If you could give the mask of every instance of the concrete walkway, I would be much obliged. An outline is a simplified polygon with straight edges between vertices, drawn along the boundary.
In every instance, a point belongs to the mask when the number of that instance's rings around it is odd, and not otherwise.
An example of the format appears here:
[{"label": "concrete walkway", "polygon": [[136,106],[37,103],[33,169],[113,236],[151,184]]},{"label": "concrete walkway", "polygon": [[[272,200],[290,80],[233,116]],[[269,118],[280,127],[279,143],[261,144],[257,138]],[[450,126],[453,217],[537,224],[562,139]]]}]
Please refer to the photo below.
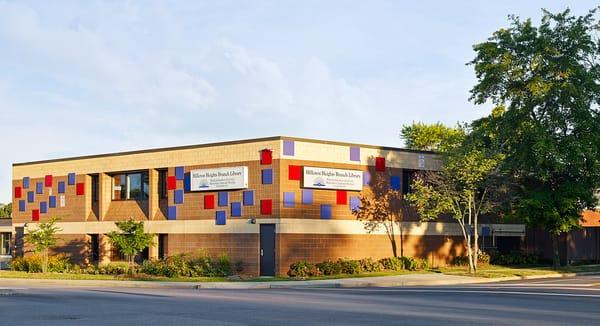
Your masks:
[{"label": "concrete walkway", "polygon": [[0,278],[0,293],[11,294],[11,288],[18,287],[54,287],[58,286],[71,287],[114,287],[192,289],[247,289],[286,288],[337,288],[372,287],[419,286],[452,285],[484,283],[529,279],[550,278],[571,277],[577,275],[590,273],[549,274],[541,275],[518,277],[488,278],[463,276],[447,275],[439,273],[415,273],[409,274],[390,276],[318,280],[276,281],[260,281],[246,282],[242,281],[228,282],[171,282],[137,281],[97,280],[68,280]]}]

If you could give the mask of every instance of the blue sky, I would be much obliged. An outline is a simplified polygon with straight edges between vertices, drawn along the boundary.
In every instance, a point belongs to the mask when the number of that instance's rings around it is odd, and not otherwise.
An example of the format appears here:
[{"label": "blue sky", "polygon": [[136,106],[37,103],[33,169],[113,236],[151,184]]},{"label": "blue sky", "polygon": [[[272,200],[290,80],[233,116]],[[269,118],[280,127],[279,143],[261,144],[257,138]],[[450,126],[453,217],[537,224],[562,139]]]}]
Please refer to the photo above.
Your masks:
[{"label": "blue sky", "polygon": [[464,65],[473,57],[472,44],[485,40],[494,31],[507,25],[508,13],[539,20],[542,6],[554,11],[569,7],[577,14],[584,14],[597,3],[593,1],[460,1],[209,1],[0,1],[0,145],[0,202],[11,201],[11,163],[60,157],[278,135],[285,135],[397,146],[403,146],[398,136],[401,126],[415,121],[454,123],[473,119],[489,113],[490,106],[475,106],[468,102],[468,92],[475,81],[471,67]]}]

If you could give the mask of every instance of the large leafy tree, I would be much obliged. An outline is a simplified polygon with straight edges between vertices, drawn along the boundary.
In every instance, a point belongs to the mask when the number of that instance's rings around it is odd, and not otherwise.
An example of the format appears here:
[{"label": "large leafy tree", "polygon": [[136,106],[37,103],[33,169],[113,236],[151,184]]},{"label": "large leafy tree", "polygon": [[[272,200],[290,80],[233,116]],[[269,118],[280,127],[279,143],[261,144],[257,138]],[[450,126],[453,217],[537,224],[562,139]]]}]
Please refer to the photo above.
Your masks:
[{"label": "large leafy tree", "polygon": [[49,221],[37,224],[37,228],[33,229],[28,227],[28,231],[24,241],[33,246],[33,251],[37,253],[42,253],[42,272],[46,273],[48,268],[48,259],[49,249],[55,246],[57,241],[56,234],[61,229],[55,225],[60,220],[56,217],[52,217]]},{"label": "large leafy tree", "polygon": [[461,143],[465,135],[463,126],[449,127],[440,123],[428,124],[420,122],[413,122],[412,124],[403,126],[401,130],[400,137],[404,140],[406,148],[418,150],[425,150],[443,153],[447,152]]},{"label": "large leafy tree", "polygon": [[124,221],[119,221],[115,222],[116,226],[120,229],[120,232],[112,231],[107,234],[112,245],[116,246],[119,250],[121,252],[127,256],[130,271],[133,266],[135,256],[153,243],[153,235],[144,232],[144,225],[143,221],[137,222],[131,219]]},{"label": "large leafy tree", "polygon": [[530,19],[522,20],[517,17],[510,17],[510,26],[496,31],[487,41],[473,46],[477,56],[472,61],[478,81],[471,91],[471,98],[476,104],[492,103],[497,106],[492,115],[474,123],[474,132],[482,135],[488,146],[502,152],[506,156],[502,166],[503,170],[519,186],[511,212],[530,224],[542,226],[553,234],[554,266],[559,266],[558,236],[563,233],[577,227],[583,210],[595,207],[594,190],[600,188],[600,115],[599,111],[600,91],[600,43],[598,37],[599,27],[597,9],[583,16],[573,16],[569,10],[555,14],[544,10],[540,25],[535,27]]},{"label": "large leafy tree", "polygon": [[12,210],[12,203],[8,203],[10,204],[0,204],[0,218],[11,218]]}]

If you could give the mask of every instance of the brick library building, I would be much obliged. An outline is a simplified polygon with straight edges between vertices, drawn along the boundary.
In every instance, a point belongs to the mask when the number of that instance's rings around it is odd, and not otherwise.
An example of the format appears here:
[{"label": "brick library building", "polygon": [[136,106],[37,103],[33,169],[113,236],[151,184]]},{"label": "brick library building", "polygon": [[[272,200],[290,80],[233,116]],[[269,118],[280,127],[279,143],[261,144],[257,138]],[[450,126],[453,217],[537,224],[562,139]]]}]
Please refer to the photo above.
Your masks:
[{"label": "brick library building", "polygon": [[[105,234],[118,228],[113,222],[130,219],[144,221],[145,231],[154,235],[154,244],[143,253],[142,259],[160,258],[178,253],[192,253],[203,250],[212,255],[228,254],[232,261],[242,260],[246,274],[261,275],[281,275],[286,273],[291,263],[301,260],[316,262],[347,257],[353,259],[371,257],[375,259],[393,256],[390,242],[383,229],[367,233],[363,223],[353,215],[352,210],[360,205],[360,194],[374,195],[372,184],[379,179],[388,187],[407,193],[414,173],[419,170],[436,170],[440,163],[434,153],[376,146],[286,137],[272,137],[257,139],[79,157],[13,164],[13,213],[14,255],[24,255],[28,250],[23,238],[28,228],[53,217],[59,217],[58,246],[53,250],[69,254],[73,262],[100,263],[123,259],[111,246]],[[445,265],[464,252],[463,239],[458,225],[450,219],[421,223],[414,214],[407,214],[402,223],[402,250],[404,255],[427,259],[434,266]],[[525,228],[523,224],[497,224],[484,221],[481,226],[483,247],[515,247],[524,240]]]}]

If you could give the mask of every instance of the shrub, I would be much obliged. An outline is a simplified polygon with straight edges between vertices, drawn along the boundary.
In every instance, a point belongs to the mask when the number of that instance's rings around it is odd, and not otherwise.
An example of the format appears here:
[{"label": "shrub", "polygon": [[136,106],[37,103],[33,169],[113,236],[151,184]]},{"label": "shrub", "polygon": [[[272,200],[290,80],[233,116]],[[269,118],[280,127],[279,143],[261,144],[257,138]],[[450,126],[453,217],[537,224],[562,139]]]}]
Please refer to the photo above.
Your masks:
[{"label": "shrub", "polygon": [[320,274],[319,269],[315,265],[310,263],[306,261],[301,261],[290,264],[290,268],[287,273],[289,277],[303,277],[316,276]]},{"label": "shrub", "polygon": [[429,270],[431,267],[429,261],[426,259],[418,259],[416,260],[417,264],[417,269],[422,270]]},{"label": "shrub", "polygon": [[478,255],[478,264],[485,265],[489,265],[490,263],[491,258],[489,254],[485,252],[481,251],[480,251]]},{"label": "shrub", "polygon": [[110,275],[121,275],[129,273],[135,273],[136,271],[134,266],[130,269],[128,264],[124,262],[112,262],[110,263],[102,264],[97,267],[97,274]]},{"label": "shrub", "polygon": [[[42,256],[38,254],[33,254],[22,257],[16,257],[11,261],[10,265],[12,270],[17,271],[23,271],[31,273],[38,273],[42,272]],[[71,269],[72,265],[69,261],[69,259],[66,255],[62,254],[56,254],[48,257],[48,272],[55,272],[59,273],[63,272],[67,272]]]},{"label": "shrub", "polygon": [[399,258],[402,263],[403,269],[413,271],[417,269],[417,263],[415,259],[411,257],[401,256]]},{"label": "shrub", "polygon": [[360,265],[362,270],[366,272],[378,272],[383,271],[384,267],[381,262],[377,261],[375,261],[371,258],[365,258],[358,261]]},{"label": "shrub", "polygon": [[244,266],[243,261],[239,260],[237,260],[234,265],[235,272],[239,274],[243,272],[244,268]]},{"label": "shrub", "polygon": [[231,265],[230,260],[227,254],[224,253],[219,256],[217,263],[215,265],[215,271],[218,277],[219,276],[226,276],[231,275]]},{"label": "shrub", "polygon": [[360,263],[356,260],[351,260],[346,258],[342,259],[338,259],[338,265],[339,263],[341,269],[341,273],[346,274],[360,274],[362,271]]},{"label": "shrub", "polygon": [[465,266],[469,265],[469,261],[467,256],[458,256],[454,257],[452,264],[455,266]]},{"label": "shrub", "polygon": [[384,267],[387,270],[399,271],[403,269],[404,267],[403,261],[398,257],[387,257],[389,258],[384,258],[380,260],[380,262]]},{"label": "shrub", "polygon": [[317,264],[316,267],[325,275],[336,275],[341,273],[342,269],[342,267],[338,260],[337,262],[336,262],[328,260]]},{"label": "shrub", "polygon": [[[230,260],[227,254],[220,255],[218,259],[214,260],[204,252],[195,255],[183,254],[173,255],[161,260],[150,260],[144,261],[140,269],[140,272],[151,275],[170,277],[171,278],[175,277],[226,276],[231,275],[232,271]],[[237,261],[235,267],[237,272],[243,270],[243,261]]]},{"label": "shrub", "polygon": [[531,264],[535,264],[539,263],[539,255],[532,253],[528,253],[520,251],[513,251],[508,254],[496,254],[491,257],[491,263],[499,265],[518,265]]}]

